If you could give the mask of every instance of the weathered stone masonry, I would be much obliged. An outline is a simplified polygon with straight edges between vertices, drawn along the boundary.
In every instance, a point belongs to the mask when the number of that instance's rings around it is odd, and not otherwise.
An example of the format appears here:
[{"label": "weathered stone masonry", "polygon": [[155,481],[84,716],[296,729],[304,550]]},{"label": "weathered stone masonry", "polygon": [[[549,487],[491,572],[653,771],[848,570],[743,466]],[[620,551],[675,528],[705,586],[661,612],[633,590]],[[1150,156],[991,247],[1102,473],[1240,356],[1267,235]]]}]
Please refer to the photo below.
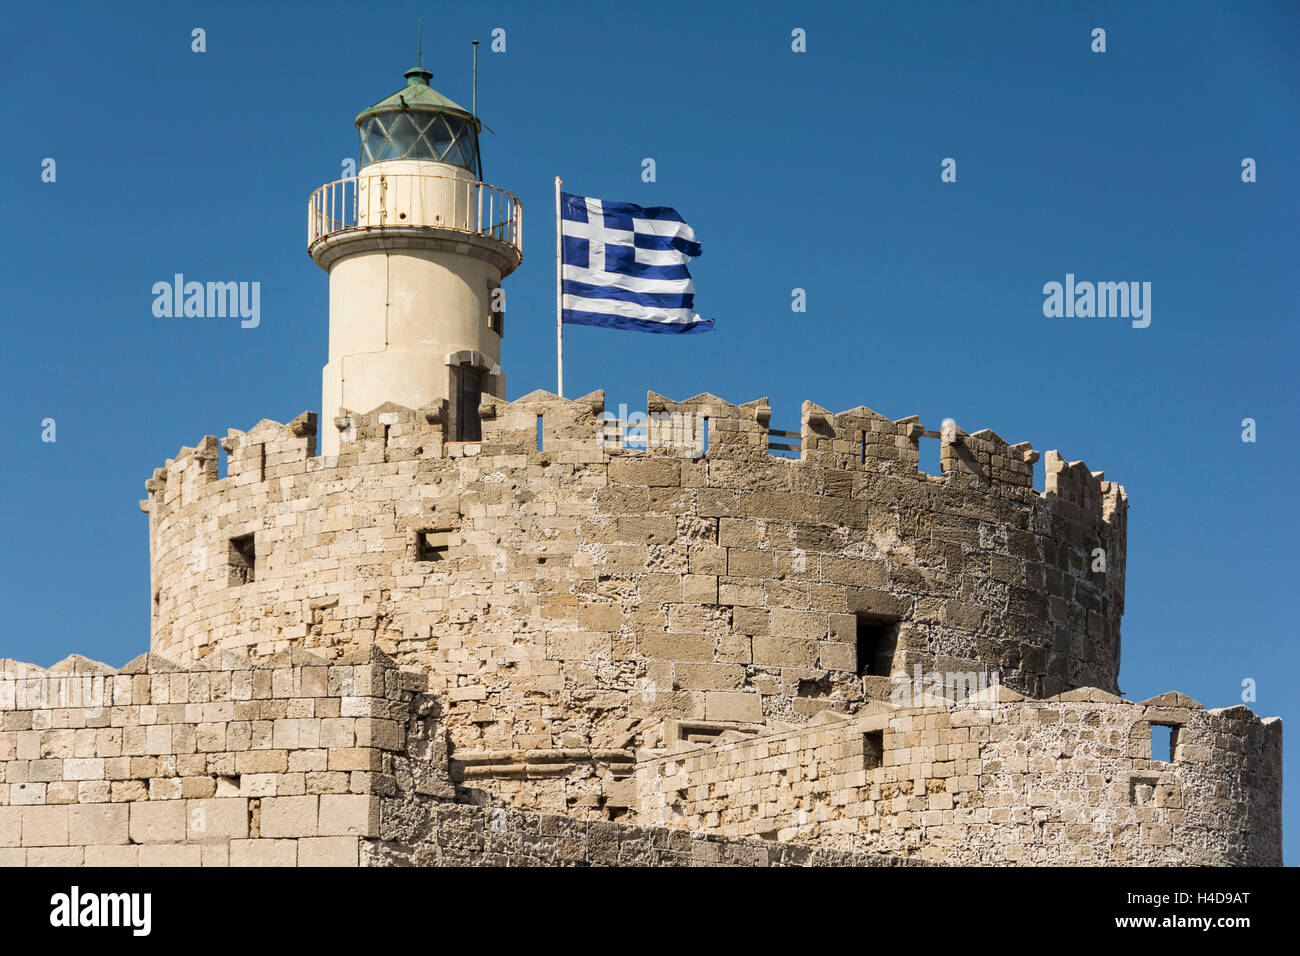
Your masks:
[{"label": "weathered stone masonry", "polygon": [[896,865],[911,862],[873,854],[792,845],[458,804],[448,774],[445,740],[422,675],[401,672],[376,651],[333,664],[298,649],[257,665],[235,654],[218,653],[187,669],[154,655],[143,655],[119,670],[75,656],[50,668],[0,661],[0,866],[266,866],[453,865]]},{"label": "weathered stone masonry", "polygon": [[[1044,493],[1032,489],[1033,449],[948,423],[938,433],[861,408],[838,414],[804,404],[798,461],[772,457],[766,402],[735,406],[707,394],[678,404],[651,393],[647,410],[670,419],[673,440],[638,451],[602,440],[603,394],[568,401],[540,392],[513,402],[484,398],[481,442],[446,442],[446,406],[340,415],[338,456],[316,457],[316,416],[206,439],[172,459],[147,482],[153,596],[152,651],[118,670],[74,656],[50,669],[0,662],[0,864],[405,865],[889,865],[933,863],[1280,863],[1281,725],[1240,707],[1212,712],[1173,692],[1138,704],[1115,697],[1124,588],[1126,494],[1099,474],[1047,452]],[[900,701],[891,693],[918,670],[997,677],[975,700]],[[920,474],[918,443],[939,440],[942,475]],[[1171,760],[1152,759],[1151,726],[1174,728]]]},{"label": "weathered stone masonry", "polygon": [[[962,863],[1164,863],[1276,864],[1280,862],[1280,721],[1261,721],[1243,707],[1211,712],[1175,693],[1134,705],[1096,690],[1070,691],[1050,701],[1028,702],[1005,690],[1001,699],[948,707],[898,708],[875,702],[854,718],[823,710],[810,724],[750,738],[732,730],[709,746],[641,754],[635,823],[515,810],[479,800],[481,792],[457,785],[450,768],[439,700],[426,692],[424,675],[401,671],[379,651],[358,652],[333,664],[297,648],[259,664],[225,651],[187,668],[148,654],[117,670],[75,656],[49,669],[0,661],[0,865],[893,865],[934,861]],[[1149,736],[1153,722],[1178,727],[1172,762],[1151,760]]]},{"label": "weathered stone masonry", "polygon": [[379,836],[380,800],[399,770],[425,791],[450,795],[444,748],[424,736],[419,722],[421,675],[399,673],[389,660],[361,653],[334,664],[297,649],[257,665],[223,651],[185,669],[156,655],[145,654],[119,669],[72,656],[47,671],[7,660],[0,666],[0,832],[0,865],[359,865],[361,840]]},{"label": "weathered stone masonry", "polygon": [[[1093,689],[1072,690],[1045,701],[1027,701],[1004,688],[981,699],[916,709],[874,708],[878,711],[850,718],[827,712],[810,727],[647,758],[637,767],[642,821],[732,836],[751,836],[951,863],[1281,865],[1281,725],[1278,717],[1262,721],[1243,706],[1207,712],[1196,702],[1174,692],[1136,704]],[[1151,759],[1152,724],[1176,728],[1172,760]]]},{"label": "weathered stone masonry", "polygon": [[[1126,498],[1121,488],[1048,452],[1045,494],[1031,488],[1034,451],[985,431],[969,435],[952,426],[941,436],[943,476],[919,473],[917,445],[927,433],[915,418],[893,422],[863,407],[836,415],[809,403],[803,409],[801,461],[770,455],[766,401],[735,406],[707,394],[678,404],[650,393],[648,410],[707,419],[707,452],[678,447],[630,451],[598,443],[603,393],[567,401],[540,391],[512,403],[484,398],[481,443],[446,443],[444,409],[381,408],[336,419],[343,443],[338,457],[315,457],[315,415],[227,435],[228,475],[219,479],[216,437],[184,450],[149,481],[154,651],[188,663],[222,648],[260,659],[297,645],[328,658],[374,644],[409,669],[426,672],[445,703],[456,771],[524,807],[618,817],[634,804],[631,770],[637,748],[663,745],[664,719],[749,728],[800,723],[826,708],[849,712],[888,693],[889,677],[861,674],[854,629],[863,614],[899,621],[893,671],[996,669],[1005,685],[1038,696],[1091,684],[1115,692],[1123,595]],[[254,572],[247,584],[240,549],[252,540]],[[1089,570],[1098,547],[1106,555],[1106,572]]]}]

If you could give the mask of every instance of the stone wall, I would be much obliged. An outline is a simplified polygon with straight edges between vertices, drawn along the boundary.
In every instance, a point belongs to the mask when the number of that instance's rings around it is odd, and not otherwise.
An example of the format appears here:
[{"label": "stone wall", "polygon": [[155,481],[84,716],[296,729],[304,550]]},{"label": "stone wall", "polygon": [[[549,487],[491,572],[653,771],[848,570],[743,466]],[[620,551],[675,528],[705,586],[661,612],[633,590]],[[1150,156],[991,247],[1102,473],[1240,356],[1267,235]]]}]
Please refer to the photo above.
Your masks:
[{"label": "stone wall", "polygon": [[219,652],[185,669],[156,655],[143,655],[118,670],[73,656],[47,670],[10,661],[0,662],[0,865],[281,865],[359,866],[362,839],[378,836],[381,794],[391,791],[399,774],[411,789],[450,797],[444,742],[424,733],[423,675],[401,675],[391,663],[364,653],[332,663],[296,649],[256,667],[246,658]]},{"label": "stone wall", "polygon": [[309,653],[293,650],[258,666],[236,655],[221,652],[188,669],[146,654],[119,669],[74,656],[50,668],[0,660],[0,866],[152,866],[611,865],[890,866],[910,863],[872,854],[771,843],[455,803],[436,700],[422,693],[424,675],[397,672],[392,662],[375,653],[331,665]]},{"label": "stone wall", "polygon": [[[689,440],[635,451],[601,442],[603,393],[566,401],[540,391],[513,402],[484,398],[481,443],[447,443],[441,406],[415,411],[392,405],[339,417],[340,455],[315,457],[315,415],[306,413],[286,426],[268,422],[184,449],[147,482],[153,595],[152,650],[188,664],[223,649],[262,660],[295,646],[331,658],[374,645],[409,669],[426,672],[445,709],[461,772],[522,808],[616,817],[634,803],[628,783],[635,748],[662,746],[665,721],[749,728],[803,723],[824,709],[850,712],[889,693],[889,677],[862,672],[857,633],[860,617],[897,620],[893,672],[998,670],[1003,684],[1038,697],[1087,684],[1117,690],[1126,498],[1118,486],[1049,452],[1046,491],[1031,488],[1034,451],[985,431],[928,433],[915,418],[891,421],[864,407],[835,415],[808,403],[802,412],[800,461],[772,456],[766,400],[736,406],[706,394],[681,403],[650,393],[648,411],[705,426]],[[943,475],[918,473],[918,442],[934,437],[942,448]],[[1098,548],[1107,556],[1106,571],[1092,570]],[[227,475],[219,477],[221,448],[228,453]]]},{"label": "stone wall", "polygon": [[[118,670],[75,656],[49,669],[0,661],[0,865],[890,865],[900,863],[1139,863],[1175,865],[1280,863],[1281,722],[1260,720],[1243,707],[1209,712],[1177,693],[1134,704],[1088,688],[1043,701],[1024,701],[1002,688],[998,702],[899,709],[873,701],[854,718],[824,711],[808,725],[754,736],[732,729],[713,746],[643,754],[619,770],[626,808],[614,822],[518,810],[507,805],[530,780],[567,779],[592,753],[544,751],[505,755],[479,775],[448,747],[445,713],[423,674],[403,672],[374,648],[330,663],[297,648],[259,664],[223,651],[187,668],[147,654]],[[1178,727],[1172,763],[1151,760],[1151,724]]]},{"label": "stone wall", "polygon": [[[828,713],[808,727],[747,739],[733,735],[714,746],[649,757],[637,766],[641,821],[735,838],[749,836],[953,863],[1224,865],[1281,865],[1281,722],[1276,718],[1262,721],[1243,706],[1206,712],[1198,703],[1174,692],[1136,704],[1093,689],[1078,689],[1044,701],[1025,701],[1003,688],[997,700],[897,710],[881,705],[876,713],[847,718]],[[1151,724],[1177,727],[1172,762],[1151,759]]]},{"label": "stone wall", "polygon": [[[587,821],[559,815],[444,803],[421,803],[418,814],[402,813],[401,826],[391,826],[389,839],[363,841],[362,865],[391,866],[759,866],[890,866],[923,865],[923,861],[796,844],[747,839],[730,839],[714,834],[597,820]],[[385,802],[386,825],[390,804]]]}]

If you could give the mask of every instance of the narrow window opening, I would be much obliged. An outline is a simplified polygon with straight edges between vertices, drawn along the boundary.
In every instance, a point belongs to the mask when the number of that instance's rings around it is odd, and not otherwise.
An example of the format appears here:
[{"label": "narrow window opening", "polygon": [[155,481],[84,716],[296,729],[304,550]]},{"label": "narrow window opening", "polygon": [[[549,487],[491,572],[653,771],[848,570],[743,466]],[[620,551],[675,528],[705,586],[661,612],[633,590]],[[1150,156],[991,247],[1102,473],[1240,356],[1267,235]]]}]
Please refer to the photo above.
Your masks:
[{"label": "narrow window opening", "polygon": [[697,744],[709,744],[713,742],[722,735],[722,730],[718,728],[702,729],[698,728],[683,731],[681,739],[686,742]]},{"label": "narrow window opening", "polygon": [[1176,757],[1178,729],[1176,725],[1151,724],[1151,760],[1172,763]]},{"label": "narrow window opening", "polygon": [[897,643],[899,623],[896,619],[881,618],[869,615],[858,615],[856,630],[857,676],[891,676]]},{"label": "narrow window opening", "polygon": [[536,450],[539,452],[543,451],[544,447],[543,415],[538,414],[536,418]]},{"label": "narrow window opening", "polygon": [[701,420],[701,431],[700,442],[701,454],[706,454],[709,446],[710,420],[709,416],[703,416]]},{"label": "narrow window opening", "polygon": [[860,434],[859,449],[860,463],[865,464],[866,458],[866,432],[861,430]]},{"label": "narrow window opening", "polygon": [[449,549],[449,534],[445,532],[422,531],[417,533],[416,552],[415,559],[420,562],[438,562],[446,560]]},{"label": "narrow window opening", "polygon": [[865,769],[870,770],[883,766],[883,730],[865,732],[863,739],[863,752]]},{"label": "narrow window opening", "polygon": [[739,733],[750,737],[754,732],[750,729],[735,726],[727,723],[711,722],[680,722],[676,724],[675,739],[682,743],[697,746],[707,746],[720,742],[724,734],[731,733]]},{"label": "narrow window opening", "polygon": [[460,365],[457,375],[457,389],[456,404],[457,410],[455,440],[462,441],[476,442],[481,440],[481,425],[478,412],[482,391],[482,376],[477,370]]},{"label": "narrow window opening", "polygon": [[918,470],[926,475],[942,476],[941,453],[942,448],[940,439],[936,437],[923,436],[918,439]]},{"label": "narrow window opening", "polygon": [[250,534],[229,539],[228,561],[229,569],[228,586],[239,586],[254,582],[256,561],[255,540],[254,535]]}]

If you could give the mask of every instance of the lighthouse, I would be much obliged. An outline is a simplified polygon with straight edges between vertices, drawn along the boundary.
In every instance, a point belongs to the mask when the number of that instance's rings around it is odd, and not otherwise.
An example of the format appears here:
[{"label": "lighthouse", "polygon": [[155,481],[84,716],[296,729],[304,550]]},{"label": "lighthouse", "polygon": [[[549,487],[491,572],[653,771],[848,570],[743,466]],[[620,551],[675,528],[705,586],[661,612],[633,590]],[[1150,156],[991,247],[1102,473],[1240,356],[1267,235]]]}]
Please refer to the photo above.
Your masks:
[{"label": "lighthouse", "polygon": [[336,454],[348,421],[344,412],[363,413],[389,402],[443,416],[449,442],[479,440],[478,405],[483,394],[505,397],[505,377],[500,366],[505,306],[500,281],[521,264],[521,208],[516,196],[482,181],[478,117],[431,88],[432,73],[419,65],[405,72],[406,86],[357,115],[355,122],[361,142],[356,176],[323,185],[310,196],[308,219],[308,252],[329,275],[328,361],[322,372],[322,454]]}]

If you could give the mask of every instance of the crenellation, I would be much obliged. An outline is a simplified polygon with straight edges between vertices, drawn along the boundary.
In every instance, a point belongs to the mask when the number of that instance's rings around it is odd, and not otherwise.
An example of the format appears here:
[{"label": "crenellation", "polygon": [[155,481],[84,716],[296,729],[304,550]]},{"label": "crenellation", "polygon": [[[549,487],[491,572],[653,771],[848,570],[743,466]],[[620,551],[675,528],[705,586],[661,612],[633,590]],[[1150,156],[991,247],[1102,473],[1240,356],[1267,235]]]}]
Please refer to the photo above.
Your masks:
[{"label": "crenellation", "polygon": [[821,464],[837,471],[881,471],[916,476],[919,454],[916,441],[921,431],[918,423],[916,435],[912,435],[915,418],[894,422],[863,405],[835,414],[811,402],[804,402],[801,415],[802,461]]},{"label": "crenellation", "polygon": [[721,462],[764,461],[769,455],[769,428],[771,409],[766,398],[760,398],[737,406],[706,392],[677,402],[657,393],[647,392],[647,413],[651,416],[667,416],[669,421],[680,422],[685,441],[652,441],[650,451],[655,454],[697,459],[706,454]]},{"label": "crenellation", "polygon": [[[1114,483],[1104,482],[1104,472],[1091,472],[1082,461],[1066,462],[1057,451],[1048,451],[1045,458],[1045,495],[1053,496],[1102,518],[1103,485],[1108,486]],[[1124,491],[1120,487],[1116,493],[1122,499]]]},{"label": "crenellation", "polygon": [[1033,483],[1033,467],[1040,455],[1026,442],[1011,445],[988,428],[969,435],[950,420],[941,431],[941,467],[944,474],[958,473],[972,476],[986,485],[1031,488]]}]

